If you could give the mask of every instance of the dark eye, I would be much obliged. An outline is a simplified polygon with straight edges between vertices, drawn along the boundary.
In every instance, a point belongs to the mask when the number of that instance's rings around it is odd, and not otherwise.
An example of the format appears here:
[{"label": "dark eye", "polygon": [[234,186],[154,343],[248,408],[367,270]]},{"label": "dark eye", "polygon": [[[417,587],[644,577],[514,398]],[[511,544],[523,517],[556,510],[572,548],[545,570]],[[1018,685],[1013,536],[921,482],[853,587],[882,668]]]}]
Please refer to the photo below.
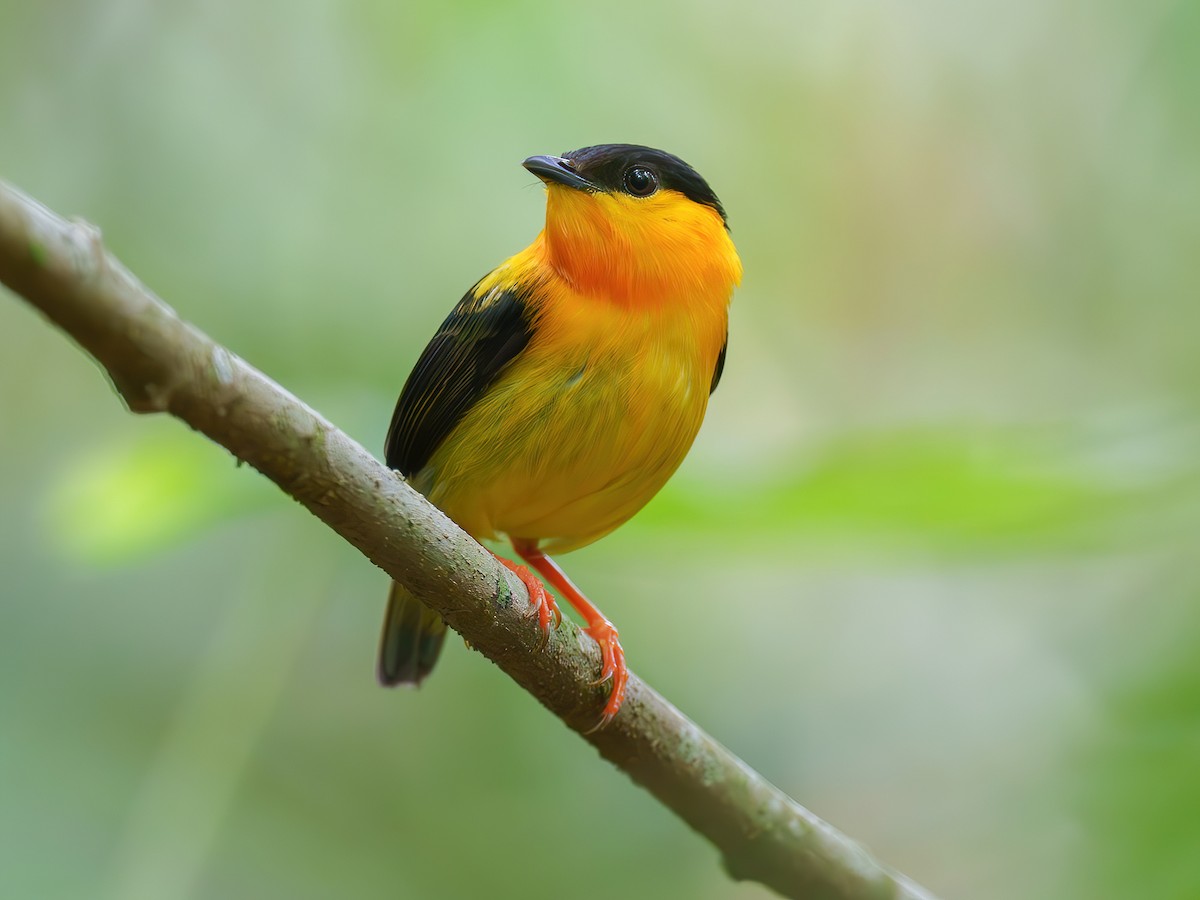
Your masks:
[{"label": "dark eye", "polygon": [[633,166],[624,173],[624,186],[628,193],[635,196],[644,197],[652,194],[658,189],[658,177],[653,171],[643,166]]}]

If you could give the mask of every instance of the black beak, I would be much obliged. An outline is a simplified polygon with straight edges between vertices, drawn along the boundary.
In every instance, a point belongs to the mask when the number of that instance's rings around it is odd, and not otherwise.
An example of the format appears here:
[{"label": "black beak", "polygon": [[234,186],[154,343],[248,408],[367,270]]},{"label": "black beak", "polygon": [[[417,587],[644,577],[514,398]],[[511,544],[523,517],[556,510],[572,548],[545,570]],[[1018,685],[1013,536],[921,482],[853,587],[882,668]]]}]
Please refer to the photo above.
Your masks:
[{"label": "black beak", "polygon": [[591,192],[596,190],[596,186],[581,176],[574,168],[571,160],[559,157],[543,155],[528,157],[522,164],[525,168],[547,184],[555,183],[579,190]]}]

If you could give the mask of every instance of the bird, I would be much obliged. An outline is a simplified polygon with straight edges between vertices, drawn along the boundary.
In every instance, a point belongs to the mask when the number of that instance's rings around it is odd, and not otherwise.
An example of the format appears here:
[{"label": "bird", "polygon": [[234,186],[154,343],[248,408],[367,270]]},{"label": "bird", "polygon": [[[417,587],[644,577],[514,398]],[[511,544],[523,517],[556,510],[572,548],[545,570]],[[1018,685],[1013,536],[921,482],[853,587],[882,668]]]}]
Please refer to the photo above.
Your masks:
[{"label": "bird", "polygon": [[[621,143],[589,146],[559,155],[531,155],[522,165],[546,186],[545,224],[530,245],[477,281],[459,301],[418,358],[399,396],[385,440],[385,462],[480,543],[506,538],[524,565],[493,554],[526,585],[544,639],[562,621],[558,605],[531,568],[553,585],[587,623],[585,630],[602,651],[599,683],[612,682],[596,728],[614,719],[624,700],[629,672],[616,627],[572,582],[552,557],[595,542],[628,520],[655,495],[682,462],[698,433],[711,395],[722,378],[728,344],[728,308],[743,271],[723,205],[699,172],[675,155],[645,146]],[[377,665],[382,685],[418,684],[431,672],[447,633],[445,622],[398,583],[391,584]]]}]

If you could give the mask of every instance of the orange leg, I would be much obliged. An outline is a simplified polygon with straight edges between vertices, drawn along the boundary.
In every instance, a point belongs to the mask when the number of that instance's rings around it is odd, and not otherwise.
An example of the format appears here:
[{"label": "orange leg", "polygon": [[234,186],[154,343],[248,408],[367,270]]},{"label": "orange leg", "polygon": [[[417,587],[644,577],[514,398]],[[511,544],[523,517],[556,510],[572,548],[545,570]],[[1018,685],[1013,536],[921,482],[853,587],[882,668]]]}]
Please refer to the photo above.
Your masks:
[{"label": "orange leg", "polygon": [[551,618],[556,628],[561,622],[562,616],[557,604],[541,582],[525,567],[497,555],[491,554],[503,565],[515,574],[525,584],[531,602],[536,612],[539,626],[543,633],[543,644],[548,640]]},{"label": "orange leg", "polygon": [[563,570],[549,557],[542,553],[534,543],[513,541],[513,545],[516,552],[554,586],[588,623],[588,627],[583,630],[599,644],[602,655],[602,670],[597,684],[612,678],[612,689],[608,700],[603,710],[601,719],[596,728],[602,728],[614,717],[622,704],[628,679],[628,670],[625,663],[623,649],[619,643],[617,629],[582,593],[570,580]]}]

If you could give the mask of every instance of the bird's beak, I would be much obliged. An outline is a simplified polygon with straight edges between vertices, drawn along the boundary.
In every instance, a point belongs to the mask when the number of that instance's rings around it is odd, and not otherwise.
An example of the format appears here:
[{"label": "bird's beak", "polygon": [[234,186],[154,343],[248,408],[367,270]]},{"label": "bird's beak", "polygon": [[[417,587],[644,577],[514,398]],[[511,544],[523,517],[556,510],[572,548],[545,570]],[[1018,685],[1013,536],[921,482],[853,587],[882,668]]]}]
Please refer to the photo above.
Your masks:
[{"label": "bird's beak", "polygon": [[559,184],[579,190],[591,192],[596,191],[596,186],[583,177],[574,169],[574,165],[571,160],[559,157],[544,155],[528,157],[522,164],[525,168],[547,184]]}]

